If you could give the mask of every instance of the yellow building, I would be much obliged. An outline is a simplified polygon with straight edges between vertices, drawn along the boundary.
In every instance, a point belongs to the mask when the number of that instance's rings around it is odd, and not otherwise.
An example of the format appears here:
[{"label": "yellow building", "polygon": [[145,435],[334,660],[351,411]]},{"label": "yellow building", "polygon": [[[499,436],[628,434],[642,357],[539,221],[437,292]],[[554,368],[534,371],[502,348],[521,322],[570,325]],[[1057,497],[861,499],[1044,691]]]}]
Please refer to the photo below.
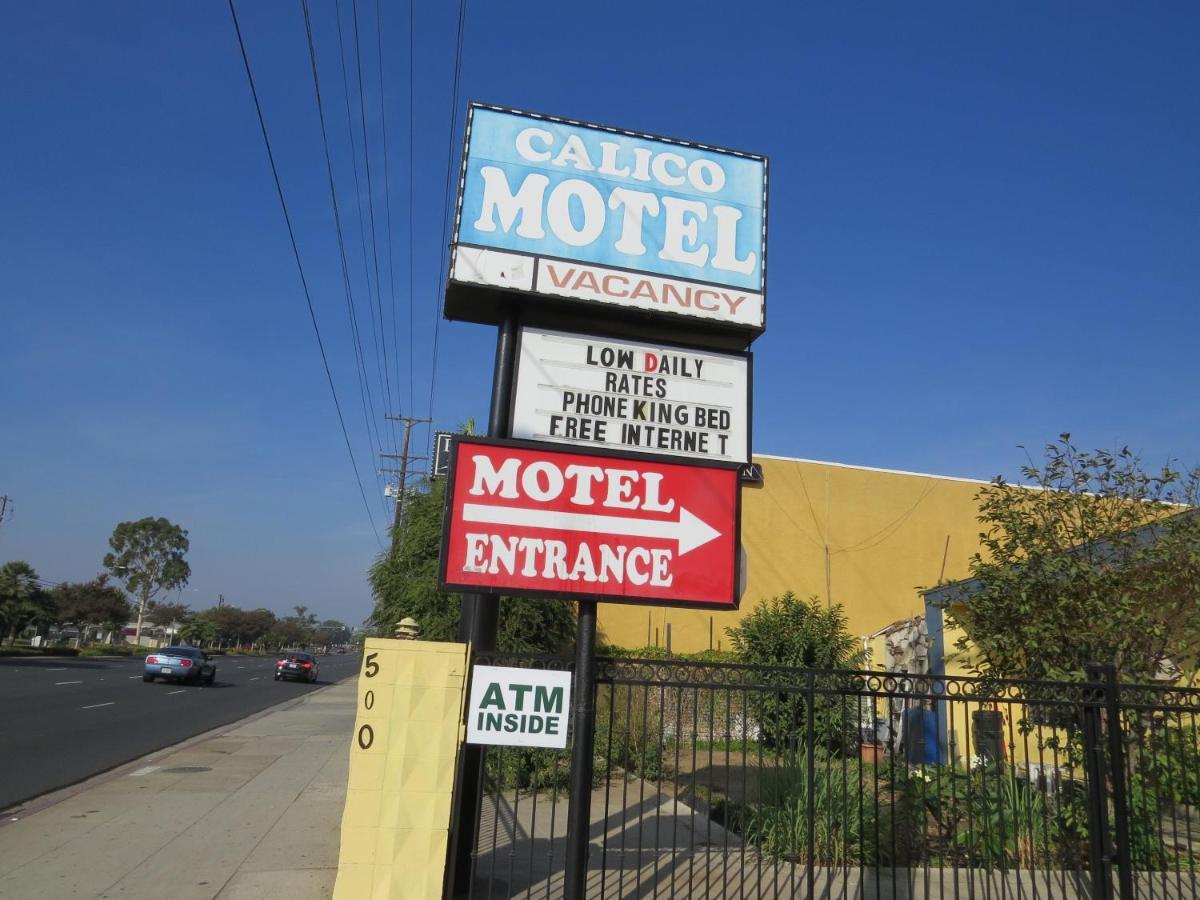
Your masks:
[{"label": "yellow building", "polygon": [[[979,548],[976,495],[984,481],[762,455],[753,457],[763,470],[763,483],[743,487],[741,523],[746,585],[739,611],[709,613],[703,610],[612,604],[600,604],[599,625],[604,642],[628,648],[669,645],[673,653],[729,648],[726,631],[764,599],[790,591],[802,597],[814,596],[843,605],[851,632],[875,644],[875,665],[880,663],[878,632],[890,625],[926,613],[919,588],[968,577],[968,558]],[[940,615],[935,611],[937,622],[929,621],[930,643],[940,651]]]}]

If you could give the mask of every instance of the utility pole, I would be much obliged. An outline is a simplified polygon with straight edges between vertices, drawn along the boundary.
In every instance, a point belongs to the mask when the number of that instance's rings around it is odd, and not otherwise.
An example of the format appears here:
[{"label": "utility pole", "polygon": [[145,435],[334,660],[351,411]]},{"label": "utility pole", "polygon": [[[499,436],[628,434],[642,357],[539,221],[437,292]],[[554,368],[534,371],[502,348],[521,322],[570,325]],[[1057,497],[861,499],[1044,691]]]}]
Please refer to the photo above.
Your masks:
[{"label": "utility pole", "polygon": [[[424,456],[410,455],[408,451],[410,440],[411,427],[415,424],[432,422],[430,418],[419,418],[408,416],[394,416],[386,415],[385,419],[403,423],[403,431],[401,452],[397,454],[380,453],[383,458],[400,460],[398,495],[396,499],[396,507],[393,526],[393,545],[395,541],[395,535],[399,532],[404,520],[406,496],[406,483],[408,472],[408,464],[410,460],[428,459]],[[393,468],[385,471],[395,471]]]},{"label": "utility pole", "polygon": [[10,504],[10,498],[6,495],[0,497],[0,524],[3,524],[7,510]]}]

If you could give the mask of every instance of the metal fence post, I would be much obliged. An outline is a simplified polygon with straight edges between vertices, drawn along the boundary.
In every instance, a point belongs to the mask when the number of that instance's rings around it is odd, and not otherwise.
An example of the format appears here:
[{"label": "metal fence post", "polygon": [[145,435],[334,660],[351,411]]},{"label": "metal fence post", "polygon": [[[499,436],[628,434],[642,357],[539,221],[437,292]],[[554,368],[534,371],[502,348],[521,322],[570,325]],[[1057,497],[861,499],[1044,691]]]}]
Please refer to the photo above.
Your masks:
[{"label": "metal fence post", "polygon": [[815,896],[815,823],[816,814],[815,801],[816,786],[815,761],[815,746],[816,742],[815,725],[816,712],[815,707],[815,677],[813,672],[809,670],[806,674],[807,689],[806,703],[807,811],[807,831],[806,840],[807,856],[806,871],[807,895],[810,900]]},{"label": "metal fence post", "polygon": [[1130,838],[1130,821],[1127,789],[1125,752],[1120,703],[1120,689],[1116,667],[1110,663],[1089,669],[1088,676],[1091,681],[1101,677],[1105,684],[1105,713],[1112,801],[1115,830],[1115,853],[1109,857],[1118,865],[1118,878],[1119,896],[1124,900],[1134,900]]},{"label": "metal fence post", "polygon": [[578,607],[576,654],[574,681],[573,736],[564,881],[564,900],[582,900],[586,891],[587,879],[595,721],[595,651],[597,603],[593,600],[580,600]]},{"label": "metal fence post", "polygon": [[1086,669],[1087,683],[1082,687],[1083,715],[1084,766],[1087,785],[1088,841],[1093,900],[1112,900],[1115,892],[1112,878],[1107,791],[1108,769],[1102,733],[1101,715],[1102,704],[1107,705],[1108,686],[1104,679],[1103,666],[1091,663]]}]

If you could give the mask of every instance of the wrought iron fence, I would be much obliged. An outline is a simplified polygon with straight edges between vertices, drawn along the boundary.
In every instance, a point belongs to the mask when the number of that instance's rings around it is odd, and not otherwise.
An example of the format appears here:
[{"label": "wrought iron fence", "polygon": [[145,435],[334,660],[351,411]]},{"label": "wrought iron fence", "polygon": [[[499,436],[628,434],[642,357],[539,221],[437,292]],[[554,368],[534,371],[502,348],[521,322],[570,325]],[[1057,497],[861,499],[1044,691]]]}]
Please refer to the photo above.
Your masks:
[{"label": "wrought iron fence", "polygon": [[[1006,898],[1200,898],[1200,691],[1162,686],[1119,685],[1112,669],[1096,668],[1082,684],[803,670],[669,660],[600,659],[598,665],[587,896],[609,898]],[[563,896],[570,751],[489,747],[482,757],[470,896],[480,898]],[[486,654],[476,663],[570,669],[568,658]]]}]

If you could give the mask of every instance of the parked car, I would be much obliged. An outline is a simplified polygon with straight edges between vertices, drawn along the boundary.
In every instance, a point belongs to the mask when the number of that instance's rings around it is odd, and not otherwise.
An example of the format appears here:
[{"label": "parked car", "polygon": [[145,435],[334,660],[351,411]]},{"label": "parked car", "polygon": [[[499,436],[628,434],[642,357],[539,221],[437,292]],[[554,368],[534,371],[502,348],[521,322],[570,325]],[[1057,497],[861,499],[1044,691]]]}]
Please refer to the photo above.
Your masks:
[{"label": "parked car", "polygon": [[319,664],[315,657],[309,653],[289,651],[281,656],[276,663],[274,680],[291,679],[314,682],[318,679]]},{"label": "parked car", "polygon": [[216,667],[210,656],[200,649],[191,647],[168,647],[154,651],[145,658],[143,681],[149,683],[158,678],[210,685],[215,681]]}]

